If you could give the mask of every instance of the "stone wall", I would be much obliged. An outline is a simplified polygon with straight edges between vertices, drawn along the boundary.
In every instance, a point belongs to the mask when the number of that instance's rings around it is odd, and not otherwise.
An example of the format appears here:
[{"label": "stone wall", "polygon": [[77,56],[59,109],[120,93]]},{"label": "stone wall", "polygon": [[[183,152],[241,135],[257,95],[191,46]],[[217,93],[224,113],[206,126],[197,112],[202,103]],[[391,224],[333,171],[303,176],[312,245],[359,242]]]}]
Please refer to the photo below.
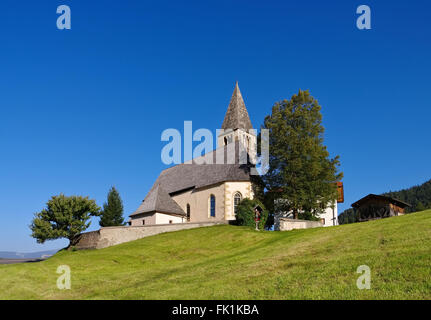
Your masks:
[{"label": "stone wall", "polygon": [[182,230],[203,227],[212,226],[220,224],[226,224],[226,221],[220,221],[218,222],[183,223],[171,224],[165,224],[141,226],[104,227],[97,231],[88,232],[82,234],[77,237],[73,244],[78,249],[100,249],[150,236],[162,233]]},{"label": "stone wall", "polygon": [[321,227],[324,225],[319,221],[300,220],[298,219],[280,218],[276,230],[281,231],[287,231],[295,229],[301,229],[312,228]]}]

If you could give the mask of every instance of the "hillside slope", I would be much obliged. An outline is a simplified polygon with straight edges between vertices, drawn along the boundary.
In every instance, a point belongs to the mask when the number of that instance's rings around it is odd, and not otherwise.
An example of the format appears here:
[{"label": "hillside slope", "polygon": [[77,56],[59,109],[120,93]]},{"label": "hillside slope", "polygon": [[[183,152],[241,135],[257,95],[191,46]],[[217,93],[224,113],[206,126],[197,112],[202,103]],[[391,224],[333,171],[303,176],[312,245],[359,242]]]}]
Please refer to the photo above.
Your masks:
[{"label": "hillside slope", "polygon": [[[67,252],[60,252],[45,262],[0,266],[0,299],[403,299],[431,299],[431,210],[377,221],[333,227],[285,232],[257,232],[247,228],[224,225],[163,234],[100,250]],[[58,275],[56,271],[59,265],[69,265],[72,272],[72,290],[58,290],[56,284]],[[371,290],[357,290],[356,282],[359,275],[356,271],[359,265],[368,265],[371,269]]]}]

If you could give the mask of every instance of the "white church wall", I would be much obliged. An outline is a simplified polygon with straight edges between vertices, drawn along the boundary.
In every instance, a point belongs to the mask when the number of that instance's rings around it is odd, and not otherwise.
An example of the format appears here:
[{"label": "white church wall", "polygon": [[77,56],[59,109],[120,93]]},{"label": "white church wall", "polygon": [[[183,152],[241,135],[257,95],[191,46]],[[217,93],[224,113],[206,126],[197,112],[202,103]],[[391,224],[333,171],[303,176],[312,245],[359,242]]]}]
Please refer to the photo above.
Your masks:
[{"label": "white church wall", "polygon": [[[156,224],[156,217],[155,213],[145,213],[132,217],[134,218],[130,219],[131,226],[153,225]],[[144,222],[145,220],[145,224]]]},{"label": "white church wall", "polygon": [[191,218],[190,222],[194,222],[194,217],[197,206],[196,199],[193,195],[192,197],[193,190],[189,190],[182,193],[175,195],[171,196],[172,199],[182,208],[184,212],[187,212],[187,204],[191,205],[190,206]]},{"label": "white church wall", "polygon": [[154,223],[159,224],[164,224],[177,223],[181,223],[185,222],[186,219],[182,217],[164,214],[162,213],[156,213],[155,220],[156,222]]},{"label": "white church wall", "polygon": [[246,181],[244,182],[225,182],[225,220],[235,220],[234,207],[234,196],[237,192],[241,193],[242,199],[246,198],[253,199],[253,193],[251,183]]},{"label": "white church wall", "polygon": [[[172,196],[172,199],[177,202],[180,207],[186,212],[186,208],[187,204],[190,204],[190,222],[216,221],[220,221],[225,220],[224,215],[225,217],[225,202],[224,198],[225,194],[224,189],[224,183],[220,183],[214,185],[203,188],[190,190],[183,193]],[[209,212],[209,199],[212,194],[216,197],[216,206],[215,217],[210,217]]]},{"label": "white church wall", "polygon": [[[251,158],[253,163],[255,158],[256,158],[257,138],[254,131],[248,132],[244,130],[240,129],[233,130],[229,129],[223,133],[218,136],[217,141],[217,148],[223,147],[224,145],[229,144],[235,141],[239,141],[244,151],[247,151],[249,154],[250,160]],[[231,150],[234,152],[236,149]]]}]

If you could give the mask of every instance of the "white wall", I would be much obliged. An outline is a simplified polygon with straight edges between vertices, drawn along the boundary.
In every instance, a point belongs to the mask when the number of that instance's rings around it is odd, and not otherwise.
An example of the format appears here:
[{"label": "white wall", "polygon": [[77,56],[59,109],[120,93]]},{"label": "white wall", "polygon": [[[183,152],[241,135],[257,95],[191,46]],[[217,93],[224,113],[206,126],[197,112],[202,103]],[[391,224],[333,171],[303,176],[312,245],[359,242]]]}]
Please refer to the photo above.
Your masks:
[{"label": "white wall", "polygon": [[[335,203],[334,208],[333,210],[331,207],[326,208],[324,213],[323,213],[318,216],[325,221],[324,222],[323,226],[326,227],[337,225],[338,225],[338,210],[337,203]],[[279,219],[284,218],[293,218],[293,214],[290,210],[290,212],[279,212],[275,213],[274,218],[274,222],[275,228],[279,228]]]},{"label": "white wall", "polygon": [[250,182],[246,181],[247,182],[226,182],[225,185],[225,220],[235,220],[234,207],[234,197],[235,193],[240,192],[242,196],[242,199],[246,198],[253,199],[253,192],[252,187]]},{"label": "white wall", "polygon": [[186,220],[185,218],[161,213],[156,213],[156,219],[155,224],[169,224],[171,220],[172,222],[170,223],[181,223],[186,222]]},{"label": "white wall", "polygon": [[325,227],[330,226],[338,225],[338,212],[337,203],[335,203],[334,208],[333,210],[331,207],[326,208],[325,212],[319,216],[321,218],[325,219],[324,224]]}]

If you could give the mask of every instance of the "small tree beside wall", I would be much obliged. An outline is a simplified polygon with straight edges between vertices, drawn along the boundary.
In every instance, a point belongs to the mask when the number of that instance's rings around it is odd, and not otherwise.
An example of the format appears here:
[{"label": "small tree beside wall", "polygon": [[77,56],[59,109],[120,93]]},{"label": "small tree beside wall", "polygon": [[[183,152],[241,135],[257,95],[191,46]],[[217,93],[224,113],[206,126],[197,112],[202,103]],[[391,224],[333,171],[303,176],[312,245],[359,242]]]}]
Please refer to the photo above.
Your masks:
[{"label": "small tree beside wall", "polygon": [[71,246],[76,237],[90,226],[90,216],[100,216],[100,208],[95,201],[81,196],[66,196],[61,194],[52,198],[46,203],[46,208],[36,214],[30,226],[32,233],[32,237],[36,239],[38,243],[42,244],[47,240],[53,240],[61,238],[69,239]]}]

